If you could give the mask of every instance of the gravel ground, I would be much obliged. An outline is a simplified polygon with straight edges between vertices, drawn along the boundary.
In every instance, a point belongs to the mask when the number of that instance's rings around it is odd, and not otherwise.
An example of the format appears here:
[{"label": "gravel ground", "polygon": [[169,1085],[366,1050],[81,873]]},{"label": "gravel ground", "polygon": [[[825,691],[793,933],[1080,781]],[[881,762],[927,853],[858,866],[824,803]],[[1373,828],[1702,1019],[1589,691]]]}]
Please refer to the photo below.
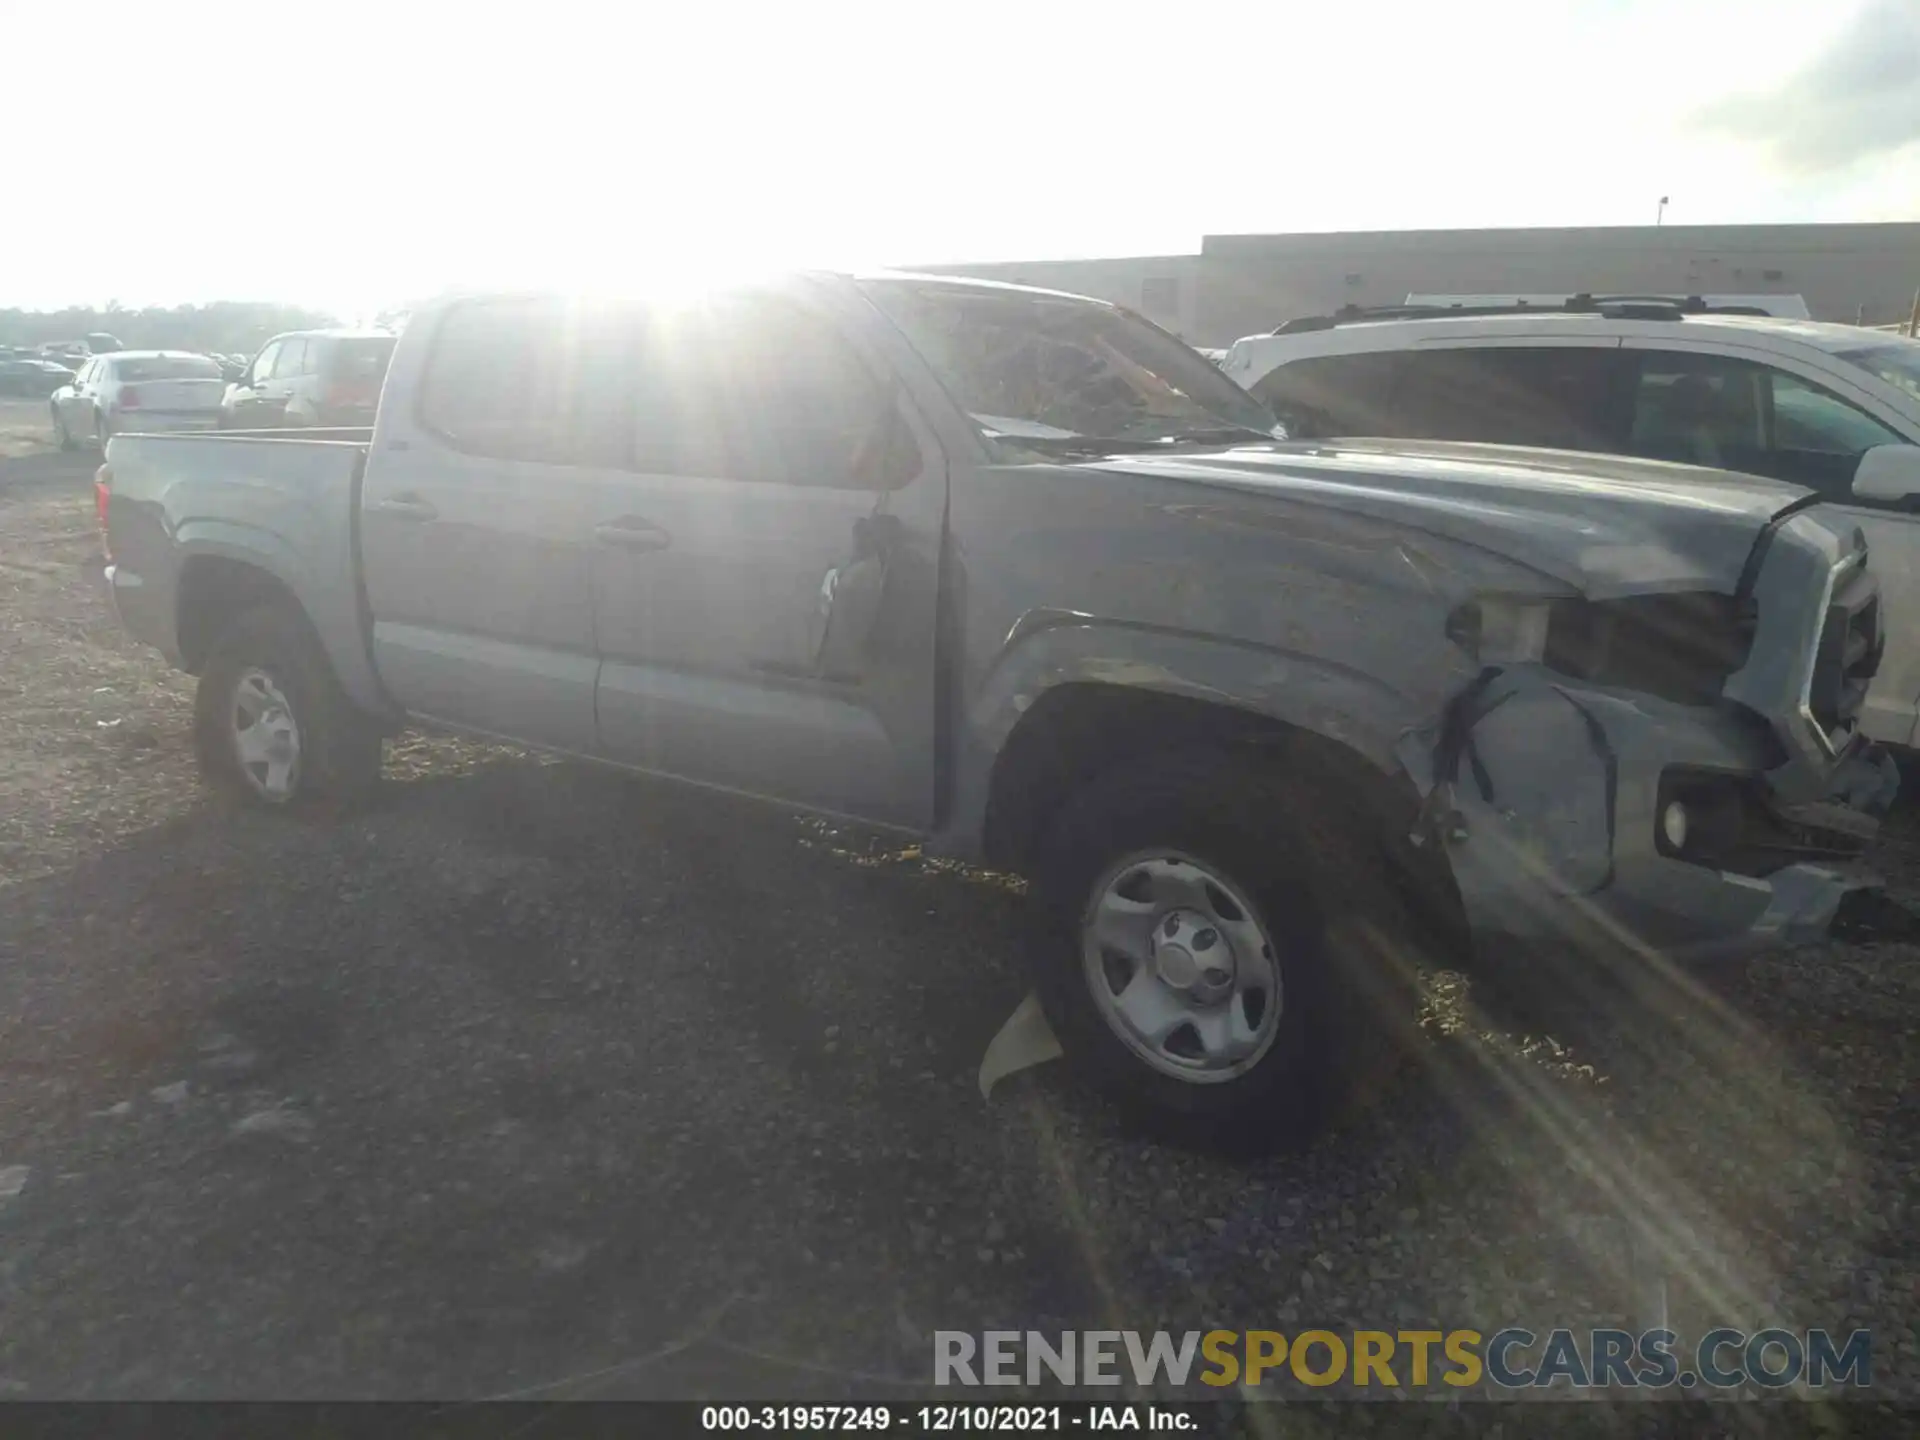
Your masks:
[{"label": "gravel ground", "polygon": [[[191,774],[188,683],[119,635],[89,572],[96,545],[82,467],[0,468],[0,1197],[0,1292],[0,1395],[114,1397],[839,1396],[927,1379],[934,1328],[1367,1328],[1598,1324],[1873,1327],[1877,1397],[1920,1400],[1913,1193],[1920,1131],[1913,1098],[1920,980],[1910,948],[1827,948],[1764,961],[1707,989],[1675,979],[1645,1012],[1593,1006],[1541,1033],[1478,1007],[1459,976],[1435,975],[1418,1056],[1379,1102],[1307,1153],[1248,1165],[1143,1141],[1056,1065],[1014,1077],[984,1103],[974,1081],[984,1045],[1025,991],[1014,962],[1023,901],[1012,887],[854,832],[450,739],[395,743],[381,804],[356,821],[317,827],[213,807]],[[1920,881],[1920,828],[1901,817],[1882,861],[1905,885]]]}]

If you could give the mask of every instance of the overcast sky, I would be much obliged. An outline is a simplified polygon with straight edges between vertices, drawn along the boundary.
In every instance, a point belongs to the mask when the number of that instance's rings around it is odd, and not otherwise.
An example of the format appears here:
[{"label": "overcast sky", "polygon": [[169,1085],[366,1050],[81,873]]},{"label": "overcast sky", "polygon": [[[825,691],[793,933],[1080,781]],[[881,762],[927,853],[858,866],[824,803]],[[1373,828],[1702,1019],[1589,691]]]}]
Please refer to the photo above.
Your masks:
[{"label": "overcast sky", "polygon": [[461,283],[603,281],[685,265],[868,264],[1189,252],[1218,232],[1650,223],[1664,194],[1670,223],[1920,219],[1920,0],[1428,0],[1151,4],[973,0],[964,5],[493,3],[248,0],[227,6],[0,0],[9,142],[0,237],[0,306],[251,298],[312,302],[354,314]]}]

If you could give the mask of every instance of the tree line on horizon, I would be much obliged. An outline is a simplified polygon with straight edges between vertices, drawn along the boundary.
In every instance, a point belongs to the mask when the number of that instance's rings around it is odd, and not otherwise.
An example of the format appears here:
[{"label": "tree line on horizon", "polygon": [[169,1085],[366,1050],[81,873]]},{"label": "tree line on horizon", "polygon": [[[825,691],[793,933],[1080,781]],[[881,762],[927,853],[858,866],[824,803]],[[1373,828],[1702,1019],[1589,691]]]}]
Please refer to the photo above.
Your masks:
[{"label": "tree line on horizon", "polygon": [[263,302],[223,301],[170,307],[125,308],[110,302],[106,307],[71,307],[50,311],[0,308],[0,345],[31,347],[46,343],[77,342],[87,333],[106,332],[130,349],[175,349],[199,352],[252,354],[277,332],[337,325],[339,321],[327,312],[296,306]]}]

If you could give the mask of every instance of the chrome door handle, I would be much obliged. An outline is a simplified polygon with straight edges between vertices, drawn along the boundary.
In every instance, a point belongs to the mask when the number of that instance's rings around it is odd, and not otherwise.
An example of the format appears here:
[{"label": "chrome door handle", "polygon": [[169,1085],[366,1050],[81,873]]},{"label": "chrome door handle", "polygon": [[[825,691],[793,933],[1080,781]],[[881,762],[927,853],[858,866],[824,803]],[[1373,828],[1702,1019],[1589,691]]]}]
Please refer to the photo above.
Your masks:
[{"label": "chrome door handle", "polygon": [[417,497],[404,495],[374,502],[369,508],[374,513],[393,519],[415,521],[430,521],[437,518],[437,509],[430,503]]},{"label": "chrome door handle", "polygon": [[655,551],[667,549],[671,543],[670,535],[658,526],[636,518],[601,523],[595,526],[593,532],[600,543],[638,551]]}]

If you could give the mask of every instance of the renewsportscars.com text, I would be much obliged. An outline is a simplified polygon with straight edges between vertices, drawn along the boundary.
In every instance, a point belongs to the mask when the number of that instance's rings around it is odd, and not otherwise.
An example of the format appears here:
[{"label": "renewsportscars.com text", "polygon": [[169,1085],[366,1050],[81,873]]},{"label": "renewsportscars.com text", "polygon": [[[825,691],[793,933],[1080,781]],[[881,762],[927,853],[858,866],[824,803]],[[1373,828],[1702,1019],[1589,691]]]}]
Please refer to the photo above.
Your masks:
[{"label": "renewsportscars.com text", "polygon": [[1555,1329],[1543,1335],[1516,1326],[1484,1334],[1478,1330],[1232,1331],[1135,1331],[935,1333],[934,1381],[937,1386],[1160,1385],[1254,1386],[1293,1383],[1310,1387],[1468,1388],[1486,1381],[1503,1388],[1731,1388],[1750,1383],[1766,1389],[1872,1385],[1872,1336],[1860,1329],[1838,1338],[1825,1330],[1715,1328],[1688,1345],[1672,1330]]}]

